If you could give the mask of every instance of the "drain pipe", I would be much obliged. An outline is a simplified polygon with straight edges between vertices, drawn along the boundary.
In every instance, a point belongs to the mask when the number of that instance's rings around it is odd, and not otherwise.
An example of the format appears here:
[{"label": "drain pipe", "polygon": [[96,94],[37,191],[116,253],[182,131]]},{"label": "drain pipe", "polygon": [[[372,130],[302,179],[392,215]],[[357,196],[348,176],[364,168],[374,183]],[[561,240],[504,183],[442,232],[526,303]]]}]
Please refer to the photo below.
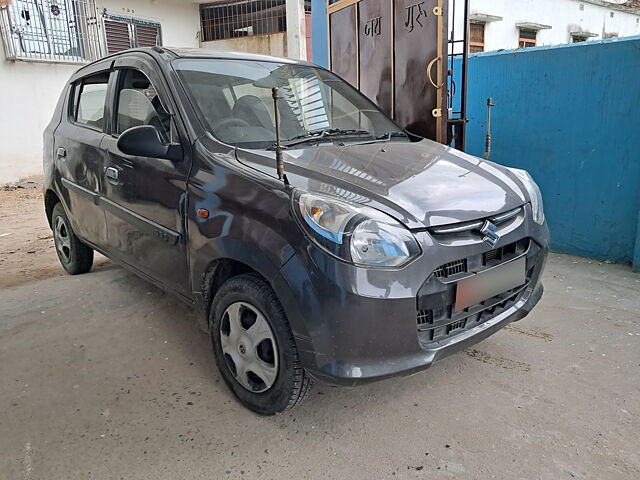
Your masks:
[{"label": "drain pipe", "polygon": [[491,132],[491,108],[496,105],[492,102],[492,98],[487,98],[487,131],[485,141],[485,149],[483,157],[486,161],[489,159],[491,152],[491,145],[492,141]]}]

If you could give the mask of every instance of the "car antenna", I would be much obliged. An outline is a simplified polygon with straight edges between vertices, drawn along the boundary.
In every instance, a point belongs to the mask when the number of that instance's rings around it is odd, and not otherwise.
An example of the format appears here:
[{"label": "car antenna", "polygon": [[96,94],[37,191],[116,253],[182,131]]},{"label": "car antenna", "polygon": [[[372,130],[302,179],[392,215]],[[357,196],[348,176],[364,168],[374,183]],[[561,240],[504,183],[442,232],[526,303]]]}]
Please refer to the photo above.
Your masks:
[{"label": "car antenna", "polygon": [[289,182],[284,171],[284,165],[282,153],[282,147],[280,137],[280,118],[278,106],[279,92],[278,87],[272,87],[272,96],[274,103],[275,136],[276,136],[275,152],[276,160],[276,168],[279,180],[283,180],[284,184],[288,186]]}]

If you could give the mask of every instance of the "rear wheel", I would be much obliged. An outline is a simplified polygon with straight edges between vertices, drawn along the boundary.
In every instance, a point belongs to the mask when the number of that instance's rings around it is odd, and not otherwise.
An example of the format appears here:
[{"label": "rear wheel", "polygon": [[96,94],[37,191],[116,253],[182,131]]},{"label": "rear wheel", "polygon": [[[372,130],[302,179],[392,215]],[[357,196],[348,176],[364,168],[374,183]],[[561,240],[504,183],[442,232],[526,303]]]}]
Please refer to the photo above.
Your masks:
[{"label": "rear wheel", "polygon": [[74,234],[64,208],[61,203],[57,203],[53,208],[51,222],[56,250],[59,260],[63,267],[69,274],[73,275],[85,273],[91,269],[93,261],[93,250],[85,244]]},{"label": "rear wheel", "polygon": [[270,415],[289,409],[301,403],[311,386],[311,380],[301,366],[292,332],[282,308],[274,292],[266,282],[256,275],[248,274],[232,278],[222,285],[213,301],[210,317],[212,341],[218,367],[224,380],[242,404],[259,414]]}]

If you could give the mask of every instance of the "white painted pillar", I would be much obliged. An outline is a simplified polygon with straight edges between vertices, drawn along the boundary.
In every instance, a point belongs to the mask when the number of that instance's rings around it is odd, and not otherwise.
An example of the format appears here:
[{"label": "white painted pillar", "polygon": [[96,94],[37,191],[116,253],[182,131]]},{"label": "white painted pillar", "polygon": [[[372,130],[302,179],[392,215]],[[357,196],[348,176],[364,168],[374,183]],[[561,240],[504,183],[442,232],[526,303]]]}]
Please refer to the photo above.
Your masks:
[{"label": "white painted pillar", "polygon": [[307,60],[306,49],[306,28],[304,4],[304,0],[286,0],[286,20],[287,30],[286,34],[287,42],[287,56],[294,59]]}]

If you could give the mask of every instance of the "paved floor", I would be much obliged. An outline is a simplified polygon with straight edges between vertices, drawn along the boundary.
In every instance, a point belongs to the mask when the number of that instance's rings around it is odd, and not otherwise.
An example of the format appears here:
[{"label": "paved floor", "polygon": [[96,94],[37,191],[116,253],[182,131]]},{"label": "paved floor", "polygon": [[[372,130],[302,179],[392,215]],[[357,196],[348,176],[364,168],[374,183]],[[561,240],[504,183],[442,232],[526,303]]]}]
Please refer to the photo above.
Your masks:
[{"label": "paved floor", "polygon": [[[208,338],[197,327],[196,312],[103,258],[97,271],[78,277],[61,276],[46,260],[47,275],[32,275],[17,269],[15,257],[4,263],[20,280],[0,287],[0,480],[136,479],[426,479],[640,479],[640,275],[626,267],[561,255],[551,255],[545,276],[546,296],[533,314],[463,353],[445,359],[426,372],[354,389],[334,389],[319,385],[299,409],[271,418],[258,417],[236,403],[215,370]],[[47,259],[54,253],[49,248],[13,245],[11,252]],[[14,232],[18,227],[7,217],[2,226]]]},{"label": "paved floor", "polygon": [[272,418],[260,418],[235,403],[212,364],[208,338],[197,328],[195,312],[119,267],[109,265],[85,276],[52,278],[0,291],[0,479],[40,479],[325,478],[348,479],[406,478],[533,479],[640,479],[640,314],[640,276],[624,266],[603,264],[575,257],[552,255],[545,278],[547,292],[540,307],[529,317],[465,352],[448,358],[423,373],[354,389],[334,389],[318,385],[306,403],[292,412]]}]

